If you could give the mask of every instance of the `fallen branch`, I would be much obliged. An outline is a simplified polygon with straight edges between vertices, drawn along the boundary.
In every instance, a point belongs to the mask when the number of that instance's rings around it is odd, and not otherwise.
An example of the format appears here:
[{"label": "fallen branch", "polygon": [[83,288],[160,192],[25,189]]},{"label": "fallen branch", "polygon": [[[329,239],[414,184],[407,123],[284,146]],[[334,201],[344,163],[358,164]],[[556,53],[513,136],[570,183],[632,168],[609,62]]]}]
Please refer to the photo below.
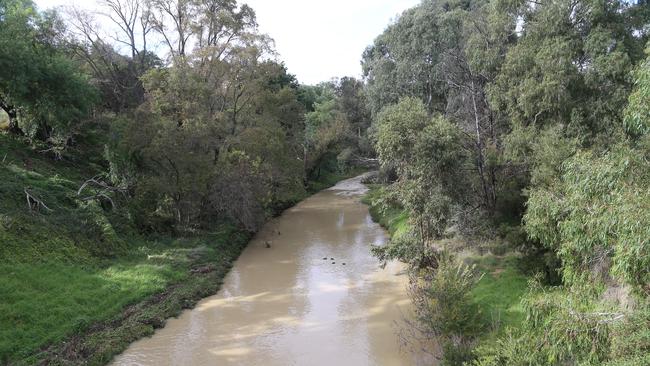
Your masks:
[{"label": "fallen branch", "polygon": [[112,208],[113,207],[114,209],[115,205],[115,204],[113,200],[107,195],[103,193],[97,193],[96,195],[92,196],[84,197],[80,199],[83,201],[89,201],[97,199],[102,198],[110,202]]},{"label": "fallen branch", "polygon": [[77,196],[81,196],[81,195],[86,188],[92,188],[94,191],[94,195],[89,196],[81,198],[84,201],[88,201],[97,199],[101,198],[105,199],[110,202],[112,208],[117,207],[116,206],[112,198],[110,198],[109,193],[119,193],[126,194],[127,190],[124,188],[112,186],[101,179],[101,175],[98,175],[85,181],[80,187],[77,193]]},{"label": "fallen branch", "polygon": [[33,194],[28,191],[25,187],[24,192],[26,196],[27,204],[30,211],[31,212],[35,211],[40,211],[40,207],[42,207],[48,211],[54,211],[48,207],[42,200],[38,198]]},{"label": "fallen branch", "polygon": [[85,181],[79,189],[77,193],[78,197],[82,193],[85,188],[89,186],[93,186],[96,190],[97,188],[112,192],[122,193],[126,193],[127,191],[125,188],[117,187],[111,185],[107,183],[102,180],[98,180],[101,175],[99,175]]}]

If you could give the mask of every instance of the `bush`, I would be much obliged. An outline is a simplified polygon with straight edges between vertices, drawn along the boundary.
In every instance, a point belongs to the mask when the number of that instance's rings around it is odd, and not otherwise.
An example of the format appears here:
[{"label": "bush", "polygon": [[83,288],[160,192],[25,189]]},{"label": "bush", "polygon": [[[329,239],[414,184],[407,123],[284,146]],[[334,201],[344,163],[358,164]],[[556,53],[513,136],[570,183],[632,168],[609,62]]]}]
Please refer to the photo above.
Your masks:
[{"label": "bush", "polygon": [[636,365],[646,365],[650,364],[650,304],[646,303],[638,308],[635,312],[627,316],[624,322],[614,325],[612,332],[612,338],[610,352],[610,362],[606,364],[611,366]]},{"label": "bush", "polygon": [[443,347],[443,364],[450,365],[456,365],[469,360],[475,337],[485,328],[480,311],[471,299],[471,292],[482,278],[477,273],[474,266],[468,266],[459,262],[444,252],[439,256],[438,269],[412,281],[410,292],[416,308],[416,319],[422,333],[426,339],[437,340]]}]

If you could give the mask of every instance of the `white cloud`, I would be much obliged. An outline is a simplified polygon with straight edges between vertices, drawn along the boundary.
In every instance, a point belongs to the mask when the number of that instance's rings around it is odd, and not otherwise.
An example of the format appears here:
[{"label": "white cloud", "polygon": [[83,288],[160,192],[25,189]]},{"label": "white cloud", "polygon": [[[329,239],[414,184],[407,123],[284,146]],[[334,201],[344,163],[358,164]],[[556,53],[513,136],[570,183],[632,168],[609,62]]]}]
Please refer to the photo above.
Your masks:
[{"label": "white cloud", "polygon": [[[275,41],[280,60],[285,62],[290,72],[297,75],[300,82],[311,84],[343,76],[360,76],[361,71],[360,62],[362,52],[385,28],[399,13],[418,4],[419,0],[245,0],[240,2],[248,3],[256,11],[261,31],[270,35]],[[80,6],[93,7],[95,1],[35,0],[41,8],[75,3]]]}]

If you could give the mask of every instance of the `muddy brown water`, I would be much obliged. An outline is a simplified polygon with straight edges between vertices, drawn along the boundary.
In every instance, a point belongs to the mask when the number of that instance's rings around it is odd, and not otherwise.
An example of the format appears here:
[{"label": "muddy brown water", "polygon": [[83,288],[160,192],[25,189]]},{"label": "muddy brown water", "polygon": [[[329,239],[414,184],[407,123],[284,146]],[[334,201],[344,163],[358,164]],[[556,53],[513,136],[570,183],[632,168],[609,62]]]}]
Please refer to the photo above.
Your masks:
[{"label": "muddy brown water", "polygon": [[400,347],[398,332],[402,320],[410,311],[410,303],[406,291],[407,278],[402,263],[390,263],[382,270],[370,252],[370,244],[382,245],[388,240],[385,231],[372,221],[366,206],[360,203],[360,197],[366,190],[357,177],[310,197],[265,226],[237,260],[218,294],[203,300],[195,308],[168,322],[151,337],[136,342],[114,360],[113,365],[336,365],[416,365],[424,363],[424,357]]}]

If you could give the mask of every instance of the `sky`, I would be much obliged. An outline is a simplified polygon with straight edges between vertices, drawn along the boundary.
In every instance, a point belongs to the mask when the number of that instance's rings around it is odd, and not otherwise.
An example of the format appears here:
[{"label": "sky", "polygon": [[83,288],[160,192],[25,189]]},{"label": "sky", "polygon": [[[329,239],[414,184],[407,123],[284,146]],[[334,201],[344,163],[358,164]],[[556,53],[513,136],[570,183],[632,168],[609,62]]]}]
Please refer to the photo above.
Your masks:
[{"label": "sky", "polygon": [[[239,2],[248,3],[256,12],[260,31],[269,35],[275,40],[275,46],[279,56],[279,60],[285,63],[290,73],[295,74],[301,83],[312,84],[329,80],[335,77],[350,76],[361,77],[360,59],[364,49],[403,11],[418,4],[421,0],[244,0]],[[41,10],[55,6],[76,4],[85,7],[92,7],[95,0],[34,0]]]}]

